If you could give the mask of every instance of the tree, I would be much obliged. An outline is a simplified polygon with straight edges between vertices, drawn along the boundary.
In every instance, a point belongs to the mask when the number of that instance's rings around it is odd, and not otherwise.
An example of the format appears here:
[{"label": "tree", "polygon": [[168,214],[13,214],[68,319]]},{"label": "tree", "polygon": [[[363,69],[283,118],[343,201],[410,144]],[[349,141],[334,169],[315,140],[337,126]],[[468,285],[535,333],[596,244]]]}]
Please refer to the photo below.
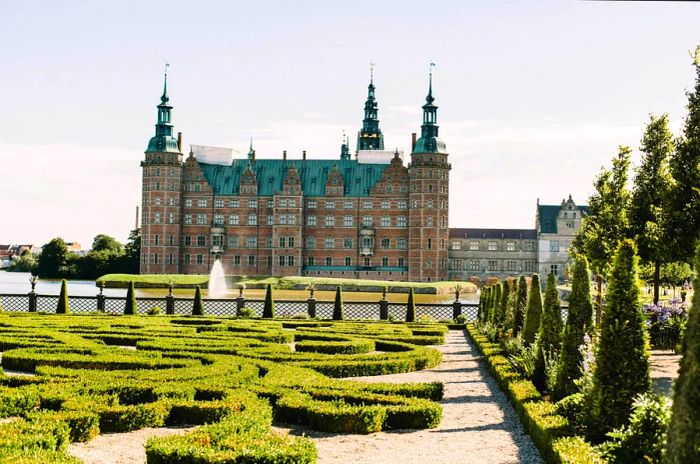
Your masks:
[{"label": "tree", "polygon": [[662,265],[661,276],[662,280],[674,286],[681,285],[692,276],[692,270],[688,264],[684,262],[673,262]]},{"label": "tree", "polygon": [[59,297],[56,312],[58,314],[70,314],[70,308],[68,295],[67,288],[67,283],[65,279],[62,279]]},{"label": "tree", "polygon": [[192,314],[194,316],[204,316],[204,308],[202,299],[201,288],[199,285],[197,285],[195,291]]},{"label": "tree", "polygon": [[641,150],[643,154],[642,160],[636,171],[631,199],[629,216],[632,235],[636,238],[640,257],[643,263],[652,263],[654,267],[653,279],[654,293],[653,302],[657,303],[659,299],[659,289],[661,264],[668,258],[665,249],[666,240],[663,236],[664,226],[662,221],[664,217],[663,211],[668,199],[670,184],[670,176],[668,170],[668,161],[674,150],[673,135],[668,126],[668,115],[664,114],[657,118],[651,115],[642,140]]},{"label": "tree", "polygon": [[559,353],[561,345],[562,329],[561,307],[558,293],[556,276],[553,272],[548,275],[545,292],[543,311],[541,316],[536,347],[535,364],[535,369],[533,377],[533,382],[540,390],[544,390],[546,386],[546,357],[550,357],[554,353]]},{"label": "tree", "polygon": [[407,302],[406,322],[415,322],[416,318],[416,308],[414,300],[414,292],[413,287],[410,287]]},{"label": "tree", "polygon": [[263,312],[262,317],[265,318],[274,318],[275,312],[275,306],[273,297],[272,288],[270,284],[268,284],[266,290]]},{"label": "tree", "polygon": [[635,243],[630,239],[622,241],[617,250],[609,277],[606,312],[604,312],[600,330],[600,337],[596,352],[592,386],[586,398],[586,409],[588,413],[589,435],[593,441],[601,441],[607,432],[626,424],[630,415],[634,398],[650,389],[650,375],[649,354],[647,350],[647,336],[644,324],[645,319],[639,302],[638,269]]},{"label": "tree", "polygon": [[[668,431],[666,458],[665,462],[669,464],[685,464],[693,462],[700,462],[700,446],[698,442],[700,434],[700,271],[695,276],[694,286],[695,290],[692,304],[689,313],[686,331],[682,346],[682,357],[680,363],[679,376],[675,383],[673,397],[672,413]],[[695,269],[700,269],[700,246],[698,245],[695,257]]]},{"label": "tree", "polygon": [[527,282],[525,276],[520,276],[518,280],[515,301],[513,309],[513,337],[517,337],[523,327],[524,320],[527,301]]},{"label": "tree", "polygon": [[669,162],[669,167],[672,180],[670,184],[668,199],[668,206],[665,210],[665,231],[664,235],[668,254],[671,261],[679,261],[690,262],[694,251],[695,243],[700,237],[700,45],[695,51],[695,60],[694,64],[696,75],[695,88],[687,93],[688,101],[688,113],[682,129],[682,134],[676,142],[676,149],[671,156]]},{"label": "tree", "polygon": [[137,307],[135,294],[134,283],[131,279],[127,292],[124,313],[126,315],[137,315]]},{"label": "tree", "polygon": [[620,241],[630,237],[629,217],[628,215],[631,196],[627,188],[627,183],[631,149],[621,146],[617,155],[613,160],[612,170],[603,169],[594,182],[595,193],[589,197],[589,208],[590,214],[583,219],[581,226],[572,243],[574,254],[583,254],[588,258],[590,266],[596,275],[597,285],[596,316],[596,323],[599,323],[602,309],[602,289],[603,277],[607,272],[612,257]]},{"label": "tree", "polygon": [[344,307],[342,295],[342,287],[337,285],[336,291],[333,310],[333,314],[332,319],[335,320],[344,320]]},{"label": "tree", "polygon": [[37,263],[36,257],[32,253],[27,250],[24,250],[23,253],[12,261],[8,269],[9,272],[32,272],[35,270]]},{"label": "tree", "polygon": [[541,287],[539,275],[534,273],[531,279],[530,290],[528,295],[526,312],[523,326],[522,337],[524,343],[530,345],[534,343],[540,324],[540,320],[542,309]]},{"label": "tree", "polygon": [[133,229],[130,233],[128,240],[124,248],[124,254],[122,258],[124,262],[123,267],[125,273],[132,273],[136,274],[139,273],[140,267],[141,232],[141,229]]},{"label": "tree", "polygon": [[111,254],[118,255],[122,254],[124,252],[124,248],[122,244],[112,237],[104,234],[99,234],[93,238],[92,249],[93,252],[104,251],[110,252]]},{"label": "tree", "polygon": [[581,369],[583,358],[580,347],[584,342],[584,337],[586,333],[590,334],[593,327],[593,307],[590,290],[590,274],[585,256],[577,256],[575,260],[571,294],[569,298],[568,315],[564,331],[555,387],[552,395],[554,400],[558,400],[575,393],[579,390],[573,381],[581,377],[582,373]]},{"label": "tree", "polygon": [[38,258],[36,272],[39,277],[55,277],[59,275],[66,263],[66,258],[68,253],[67,246],[63,239],[58,236],[42,247],[42,251]]},{"label": "tree", "polygon": [[484,314],[486,301],[488,297],[488,289],[487,287],[483,287],[480,292],[479,302],[477,312],[477,322],[481,322]]}]

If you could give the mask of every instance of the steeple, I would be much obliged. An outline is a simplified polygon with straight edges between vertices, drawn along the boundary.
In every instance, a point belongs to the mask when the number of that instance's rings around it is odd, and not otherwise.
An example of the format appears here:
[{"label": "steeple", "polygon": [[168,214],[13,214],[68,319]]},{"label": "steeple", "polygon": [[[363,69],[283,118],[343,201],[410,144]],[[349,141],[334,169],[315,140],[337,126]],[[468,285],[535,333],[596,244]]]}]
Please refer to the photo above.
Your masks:
[{"label": "steeple", "polygon": [[248,159],[250,162],[254,162],[255,160],[255,155],[256,153],[253,147],[253,141],[252,136],[250,140],[250,145],[248,153]]},{"label": "steeple", "polygon": [[350,150],[349,145],[349,140],[346,136],[344,132],[343,133],[343,142],[341,146],[341,152],[340,159],[343,160],[350,160],[351,158]]},{"label": "steeple", "polygon": [[383,136],[379,127],[378,112],[378,106],[375,97],[375,87],[373,81],[373,74],[374,64],[370,63],[370,82],[368,88],[368,96],[364,106],[364,116],[362,129],[358,133],[357,150],[384,150],[384,145]]},{"label": "steeple", "polygon": [[154,137],[150,139],[146,153],[159,152],[169,152],[180,153],[177,140],[173,135],[172,112],[173,107],[170,103],[167,93],[167,69],[170,64],[166,64],[164,79],[163,93],[160,99],[160,103],[157,107],[157,123]]},{"label": "steeple", "polygon": [[432,68],[435,66],[434,63],[430,63],[429,82],[429,89],[426,98],[426,103],[422,106],[423,112],[423,123],[421,127],[421,138],[417,141],[414,149],[414,153],[444,153],[446,149],[445,144],[438,138],[439,128],[436,123],[437,121],[437,112],[438,106],[434,104],[435,99],[432,93]]}]

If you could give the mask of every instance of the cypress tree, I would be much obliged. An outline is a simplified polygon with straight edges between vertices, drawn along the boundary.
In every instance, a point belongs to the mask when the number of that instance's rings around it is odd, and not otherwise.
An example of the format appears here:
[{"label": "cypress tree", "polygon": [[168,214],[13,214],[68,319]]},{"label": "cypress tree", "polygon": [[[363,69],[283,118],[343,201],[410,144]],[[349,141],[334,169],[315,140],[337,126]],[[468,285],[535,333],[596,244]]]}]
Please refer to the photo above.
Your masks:
[{"label": "cypress tree", "polygon": [[416,309],[414,299],[414,291],[412,286],[409,290],[407,305],[406,322],[415,322],[416,316]]},{"label": "cypress tree", "polygon": [[558,291],[556,285],[556,277],[552,272],[548,276],[545,290],[544,305],[542,314],[540,318],[540,324],[536,349],[535,370],[533,377],[533,382],[540,390],[544,390],[546,386],[545,361],[545,357],[553,352],[559,352],[561,346],[562,328],[561,309]]},{"label": "cypress tree", "polygon": [[572,290],[569,299],[568,315],[564,332],[555,388],[553,392],[553,399],[558,400],[575,393],[579,390],[573,382],[581,376],[581,367],[584,358],[579,349],[583,342],[584,335],[592,330],[593,322],[593,305],[590,290],[590,276],[587,259],[583,256],[579,256],[575,260],[572,283]]},{"label": "cypress tree", "polygon": [[262,317],[265,318],[274,318],[275,308],[271,284],[268,284],[266,290],[263,312]]},{"label": "cypress tree", "polygon": [[495,322],[498,325],[505,325],[508,312],[508,308],[510,293],[510,285],[508,280],[504,280],[501,284],[501,290],[500,299],[497,304],[497,309],[496,313]]},{"label": "cypress tree", "polygon": [[[675,383],[671,418],[668,431],[667,449],[665,462],[669,464],[686,464],[700,462],[700,444],[698,440],[700,436],[700,272],[697,272],[694,283],[694,294],[682,347],[683,356],[680,362],[679,376]],[[700,247],[698,245],[695,260],[695,269],[700,271]]]},{"label": "cypress tree", "polygon": [[482,316],[481,321],[482,323],[488,321],[490,318],[490,312],[491,304],[494,294],[495,290],[493,286],[489,286],[491,287],[487,287],[487,294],[485,302]]},{"label": "cypress tree", "polygon": [[631,412],[634,398],[638,395],[650,391],[650,375],[649,354],[647,348],[647,338],[639,298],[637,257],[635,243],[628,239],[621,242],[616,252],[609,278],[606,307],[603,315],[595,361],[596,365],[591,389],[586,398],[586,410],[589,416],[589,437],[594,441],[603,440],[606,433],[627,423]]},{"label": "cypress tree", "polygon": [[134,286],[134,282],[130,280],[129,284],[126,297],[124,313],[126,315],[137,315],[137,308],[135,294]]},{"label": "cypress tree", "polygon": [[520,276],[518,280],[517,289],[513,310],[513,337],[517,337],[522,330],[527,302],[527,282],[525,276]]},{"label": "cypress tree", "polygon": [[62,279],[61,286],[59,298],[56,311],[57,314],[70,314],[70,308],[67,290],[67,283],[65,279]]},{"label": "cypress tree", "polygon": [[193,306],[192,315],[195,316],[204,316],[204,311],[201,290],[201,288],[198,284],[196,287]]},{"label": "cypress tree", "polygon": [[481,322],[483,315],[485,304],[487,297],[488,293],[488,289],[484,286],[481,290],[479,299],[479,303],[477,311],[477,321]]},{"label": "cypress tree", "polygon": [[528,294],[527,305],[523,327],[522,336],[523,342],[528,345],[534,343],[540,324],[540,318],[542,311],[542,305],[540,279],[538,274],[533,274],[531,279],[530,290]]},{"label": "cypress tree", "polygon": [[337,286],[334,303],[333,313],[332,320],[344,320],[344,306],[342,296],[342,290],[341,286]]}]

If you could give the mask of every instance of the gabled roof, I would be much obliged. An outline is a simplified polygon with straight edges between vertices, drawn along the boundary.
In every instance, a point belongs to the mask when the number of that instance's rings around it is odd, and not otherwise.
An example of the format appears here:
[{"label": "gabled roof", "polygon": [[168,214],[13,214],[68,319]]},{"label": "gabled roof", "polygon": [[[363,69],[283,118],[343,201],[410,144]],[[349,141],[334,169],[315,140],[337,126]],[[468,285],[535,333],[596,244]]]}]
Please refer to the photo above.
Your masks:
[{"label": "gabled roof", "polygon": [[[259,196],[271,196],[281,192],[288,167],[294,166],[301,179],[302,193],[307,196],[325,196],[325,188],[328,175],[336,165],[343,179],[345,188],[345,196],[356,197],[369,196],[370,190],[380,179],[383,172],[389,165],[385,164],[368,164],[360,163],[356,160],[342,160],[338,159],[324,160],[298,160],[258,159],[250,165],[257,178]],[[250,162],[246,159],[234,159],[230,166],[216,165],[198,162],[205,177],[217,195],[238,195],[241,175],[245,170]]]},{"label": "gabled roof", "polygon": [[[538,205],[538,213],[540,233],[557,233],[557,218],[562,206],[563,205]],[[590,214],[589,206],[585,205],[577,205],[576,208],[581,212],[583,216]]]},{"label": "gabled roof", "polygon": [[508,239],[531,240],[536,240],[536,229],[499,229],[477,228],[451,228],[449,231],[449,238],[454,239],[461,238],[484,239]]}]

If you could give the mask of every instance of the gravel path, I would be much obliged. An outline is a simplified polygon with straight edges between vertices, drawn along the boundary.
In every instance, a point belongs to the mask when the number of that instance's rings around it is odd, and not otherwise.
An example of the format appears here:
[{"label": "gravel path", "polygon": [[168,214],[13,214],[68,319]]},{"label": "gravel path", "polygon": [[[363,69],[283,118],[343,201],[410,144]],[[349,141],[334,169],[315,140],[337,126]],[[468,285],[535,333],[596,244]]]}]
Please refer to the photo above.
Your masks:
[{"label": "gravel path", "polygon": [[355,378],[351,379],[369,382],[422,382],[441,381],[445,387],[445,394],[441,403],[443,407],[443,418],[439,427],[431,430],[409,430],[374,433],[370,435],[350,435],[321,433],[288,426],[274,427],[278,432],[299,435],[303,434],[313,439],[318,449],[319,464],[344,464],[352,461],[371,464],[384,463],[399,464],[449,464],[467,462],[482,464],[511,463],[533,464],[543,462],[536,448],[524,430],[514,410],[487,371],[475,347],[462,331],[450,331],[446,337],[446,344],[435,347],[443,353],[443,362],[435,368],[411,373]]},{"label": "gravel path", "polygon": [[662,350],[652,350],[650,358],[651,368],[652,387],[655,392],[671,397],[673,382],[677,379],[681,355],[676,354],[672,351]]}]

